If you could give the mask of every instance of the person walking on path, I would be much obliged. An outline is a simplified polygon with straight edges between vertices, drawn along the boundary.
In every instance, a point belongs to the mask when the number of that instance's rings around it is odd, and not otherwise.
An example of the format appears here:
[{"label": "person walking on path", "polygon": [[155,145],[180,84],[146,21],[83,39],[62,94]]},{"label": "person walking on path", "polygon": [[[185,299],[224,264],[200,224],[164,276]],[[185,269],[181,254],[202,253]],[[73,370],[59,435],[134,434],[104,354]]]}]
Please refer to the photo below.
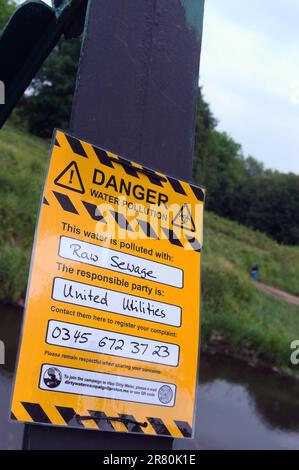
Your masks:
[{"label": "person walking on path", "polygon": [[252,266],[250,274],[252,279],[255,281],[259,281],[259,265],[260,264],[256,263]]}]

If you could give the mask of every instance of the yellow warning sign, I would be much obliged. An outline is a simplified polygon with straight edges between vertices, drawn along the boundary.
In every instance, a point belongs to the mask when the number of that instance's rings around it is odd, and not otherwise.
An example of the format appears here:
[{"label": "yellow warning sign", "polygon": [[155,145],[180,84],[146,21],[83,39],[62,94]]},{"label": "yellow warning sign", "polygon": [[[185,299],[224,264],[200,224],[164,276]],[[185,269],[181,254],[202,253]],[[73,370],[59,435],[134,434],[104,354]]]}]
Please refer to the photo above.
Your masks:
[{"label": "yellow warning sign", "polygon": [[204,189],[148,169],[57,130],[54,142],[37,227],[27,294],[25,318],[12,404],[12,418],[19,421],[64,426],[187,438],[192,436],[198,366],[200,303],[200,273],[204,196]]}]

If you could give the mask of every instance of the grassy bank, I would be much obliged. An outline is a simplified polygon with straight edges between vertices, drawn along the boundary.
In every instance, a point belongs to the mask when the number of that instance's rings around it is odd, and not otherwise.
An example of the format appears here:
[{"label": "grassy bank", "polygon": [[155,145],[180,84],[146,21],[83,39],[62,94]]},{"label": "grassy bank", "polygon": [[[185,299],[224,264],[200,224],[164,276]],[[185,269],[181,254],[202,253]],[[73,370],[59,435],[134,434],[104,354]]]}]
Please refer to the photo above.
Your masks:
[{"label": "grassy bank", "polygon": [[40,197],[45,165],[49,149],[49,143],[25,134],[9,127],[5,127],[0,136],[0,221],[0,302],[15,302],[24,295],[28,272],[28,267],[36,217]]},{"label": "grassy bank", "polygon": [[[206,212],[203,258],[203,312],[202,319],[203,345],[220,349],[226,352],[248,357],[251,362],[259,360],[281,367],[287,366],[289,362],[291,341],[299,337],[299,308],[268,296],[256,290],[249,277],[248,273],[252,264],[258,260],[261,267],[261,277],[264,282],[299,296],[299,248],[280,246],[264,235]],[[0,214],[1,218],[0,231],[0,302],[15,302],[24,297],[27,279],[29,260],[36,217],[45,167],[49,150],[49,143],[8,127],[1,131],[0,146]]]},{"label": "grassy bank", "polygon": [[261,266],[261,277],[262,281],[298,295],[299,256],[299,247],[282,247],[258,232],[254,232],[244,227],[210,213],[206,213],[205,220],[205,237],[203,255],[203,305],[202,328],[204,345],[229,353],[246,357],[253,363],[260,361],[273,364],[279,367],[287,367],[289,363],[291,341],[299,338],[299,307],[287,303],[281,300],[270,297],[256,289],[248,274],[252,264],[258,260]]}]

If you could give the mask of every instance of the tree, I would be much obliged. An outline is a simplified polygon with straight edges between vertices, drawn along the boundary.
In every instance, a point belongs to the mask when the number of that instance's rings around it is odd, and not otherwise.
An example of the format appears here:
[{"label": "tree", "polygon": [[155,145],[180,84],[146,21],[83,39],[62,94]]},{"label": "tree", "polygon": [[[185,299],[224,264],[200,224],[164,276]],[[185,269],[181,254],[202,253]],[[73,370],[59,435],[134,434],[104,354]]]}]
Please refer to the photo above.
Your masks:
[{"label": "tree", "polygon": [[264,232],[279,242],[286,244],[299,244],[299,176],[292,174],[283,174],[265,169],[263,164],[250,156],[244,158],[241,146],[225,133],[219,132],[216,128],[217,122],[203,96],[200,88],[198,102],[196,143],[195,148],[194,177],[197,182],[207,187],[207,208],[222,216],[228,217],[253,228]]},{"label": "tree", "polygon": [[199,88],[198,93],[197,111],[196,120],[196,132],[195,149],[193,169],[193,174],[196,180],[199,176],[204,181],[208,170],[209,163],[208,154],[208,150],[211,138],[211,131],[217,127],[217,121],[211,111],[209,104],[205,101],[203,97],[202,88]]},{"label": "tree", "polygon": [[13,13],[16,7],[16,5],[15,1],[9,0],[0,0],[0,31],[2,30],[9,19],[10,17]]},{"label": "tree", "polygon": [[252,156],[248,156],[245,160],[244,162],[247,175],[253,178],[257,178],[263,176],[265,172],[265,169],[263,163],[258,161],[253,157]]},{"label": "tree", "polygon": [[26,122],[29,131],[41,137],[48,138],[51,136],[54,128],[68,129],[70,115],[75,87],[76,77],[81,45],[81,39],[76,39],[69,41],[61,40],[55,48],[37,75],[33,80],[28,91],[21,101],[17,110],[17,114],[20,119]]},{"label": "tree", "polygon": [[211,112],[210,107],[205,101],[203,96],[201,88],[199,91],[197,115],[196,137],[194,167],[194,177],[197,182],[207,187],[207,208],[221,215],[231,216],[234,210],[234,196],[244,181],[245,177],[245,172],[244,159],[241,146],[225,133],[221,133],[216,129],[217,121]]},{"label": "tree", "polygon": [[[277,172],[268,171],[265,175],[258,179],[253,179],[251,183],[250,194],[247,194],[247,210],[244,219],[244,223],[254,228],[264,232],[281,243],[286,244],[295,245],[299,244],[299,176],[294,174],[284,174]],[[244,200],[246,195],[243,195]]]}]

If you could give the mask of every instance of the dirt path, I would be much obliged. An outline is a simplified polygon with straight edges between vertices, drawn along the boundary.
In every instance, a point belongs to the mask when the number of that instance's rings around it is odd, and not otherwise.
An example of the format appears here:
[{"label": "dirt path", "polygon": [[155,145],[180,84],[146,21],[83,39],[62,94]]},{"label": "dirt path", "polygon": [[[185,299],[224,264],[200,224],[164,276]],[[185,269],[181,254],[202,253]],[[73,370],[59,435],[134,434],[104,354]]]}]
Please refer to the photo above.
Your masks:
[{"label": "dirt path", "polygon": [[279,298],[293,304],[298,305],[299,305],[299,298],[284,291],[279,290],[271,286],[265,284],[261,282],[255,282],[256,287],[260,290],[264,292],[277,298]]}]

